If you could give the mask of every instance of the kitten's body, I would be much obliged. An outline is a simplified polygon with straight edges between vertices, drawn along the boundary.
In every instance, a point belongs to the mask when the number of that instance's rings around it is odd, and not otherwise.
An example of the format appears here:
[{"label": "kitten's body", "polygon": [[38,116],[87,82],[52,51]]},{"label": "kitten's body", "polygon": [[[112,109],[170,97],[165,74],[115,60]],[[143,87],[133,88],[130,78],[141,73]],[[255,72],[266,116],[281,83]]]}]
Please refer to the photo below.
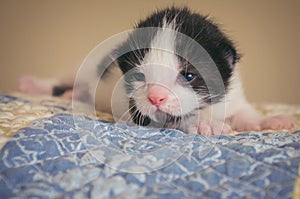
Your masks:
[{"label": "kitten's body", "polygon": [[[121,74],[120,69],[124,75],[122,91],[122,99],[126,99],[126,104],[118,105],[128,107],[132,121],[141,125],[155,124],[155,126],[180,129],[187,133],[211,134],[226,133],[233,130],[242,131],[254,130],[292,128],[294,121],[285,117],[279,117],[265,118],[249,105],[244,95],[236,64],[239,60],[239,56],[232,42],[210,21],[206,17],[193,13],[186,9],[169,8],[155,13],[140,23],[126,41],[121,44],[114,53],[115,61],[119,67],[114,67],[105,77],[96,95],[102,95],[96,99],[96,105],[103,110],[110,108],[110,94],[106,91],[112,91],[114,86]],[[203,47],[214,62],[218,73],[213,75],[214,71],[209,64],[205,66],[206,60],[202,60],[195,46],[185,42],[181,34],[188,36]],[[138,36],[138,28],[146,28],[149,27],[157,27],[157,30]],[[57,86],[54,93],[64,94],[58,89],[72,87],[73,81],[67,84]],[[217,81],[221,81],[221,86],[210,86],[209,84],[218,85]],[[124,49],[132,49],[126,53],[120,53]],[[139,48],[146,43],[148,48]],[[103,93],[107,93],[104,100]],[[95,73],[99,69],[95,68]]]}]

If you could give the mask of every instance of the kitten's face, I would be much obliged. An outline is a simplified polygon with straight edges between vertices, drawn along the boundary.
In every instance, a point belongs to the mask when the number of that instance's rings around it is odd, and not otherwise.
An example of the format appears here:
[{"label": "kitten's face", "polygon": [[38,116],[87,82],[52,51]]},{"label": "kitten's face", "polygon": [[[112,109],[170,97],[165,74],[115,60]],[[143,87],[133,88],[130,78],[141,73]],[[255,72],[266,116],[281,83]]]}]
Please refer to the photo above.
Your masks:
[{"label": "kitten's face", "polygon": [[[203,99],[204,95],[200,94],[200,90],[206,86],[204,85],[199,85],[201,78],[197,71],[188,65],[184,65],[174,53],[163,51],[165,50],[154,49],[150,49],[145,56],[141,63],[135,67],[129,72],[125,74],[125,79],[128,90],[128,95],[131,100],[130,108],[133,109],[132,115],[140,114],[147,117],[157,122],[161,119],[161,115],[164,114],[169,118],[181,118],[189,115],[200,108],[203,103]],[[197,83],[199,87],[199,91],[198,93],[190,86],[194,83]],[[144,122],[140,121],[136,121],[139,124]],[[137,120],[143,120],[143,116],[142,118]]]}]

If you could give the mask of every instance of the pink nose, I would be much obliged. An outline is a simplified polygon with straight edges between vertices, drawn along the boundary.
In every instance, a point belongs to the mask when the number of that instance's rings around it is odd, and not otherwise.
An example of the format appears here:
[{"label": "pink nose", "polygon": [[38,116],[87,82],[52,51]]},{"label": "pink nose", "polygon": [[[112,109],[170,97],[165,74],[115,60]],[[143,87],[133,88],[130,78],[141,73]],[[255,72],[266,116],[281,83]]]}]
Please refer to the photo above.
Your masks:
[{"label": "pink nose", "polygon": [[161,86],[157,85],[152,85],[148,90],[148,96],[147,96],[149,100],[153,105],[158,106],[164,104],[167,100],[170,93],[169,90]]}]

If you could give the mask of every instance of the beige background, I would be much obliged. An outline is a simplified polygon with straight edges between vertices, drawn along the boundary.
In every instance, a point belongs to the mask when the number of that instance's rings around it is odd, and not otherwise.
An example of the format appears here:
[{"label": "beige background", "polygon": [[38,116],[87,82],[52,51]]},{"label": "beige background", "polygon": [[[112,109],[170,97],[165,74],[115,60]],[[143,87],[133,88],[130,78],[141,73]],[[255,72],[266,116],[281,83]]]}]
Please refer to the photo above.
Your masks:
[{"label": "beige background", "polygon": [[168,5],[187,5],[196,11],[205,14],[210,14],[236,43],[244,56],[241,61],[241,72],[247,96],[251,102],[269,102],[300,103],[300,94],[299,89],[300,55],[299,51],[300,45],[300,0],[271,0],[267,1],[255,0],[228,0],[162,1],[158,0],[144,1],[111,1],[73,0],[0,0],[0,90],[7,91],[17,88],[17,81],[21,74],[31,74],[43,77],[54,77],[67,70],[67,68],[78,66],[92,49],[100,42],[116,33],[131,28],[135,22],[149,14],[157,8],[162,8]]}]

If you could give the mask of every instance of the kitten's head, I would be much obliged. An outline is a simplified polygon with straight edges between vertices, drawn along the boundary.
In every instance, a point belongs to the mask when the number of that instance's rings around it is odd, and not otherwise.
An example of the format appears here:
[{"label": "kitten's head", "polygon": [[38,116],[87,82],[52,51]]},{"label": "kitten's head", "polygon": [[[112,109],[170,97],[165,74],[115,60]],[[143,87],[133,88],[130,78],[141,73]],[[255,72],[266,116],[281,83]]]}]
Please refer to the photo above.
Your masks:
[{"label": "kitten's head", "polygon": [[[138,24],[136,28],[155,27],[142,34],[135,30],[120,47],[120,51],[127,49],[132,49],[118,57],[117,61],[124,75],[125,82],[125,86],[129,99],[129,106],[133,121],[138,124],[143,125],[148,125],[151,121],[158,122],[164,118],[166,127],[175,127],[184,118],[191,116],[198,110],[220,101],[226,93],[232,73],[234,64],[238,61],[239,57],[231,41],[210,21],[205,17],[191,12],[186,8],[181,9],[173,8],[169,8],[157,12]],[[209,60],[197,50],[199,43],[209,56]],[[184,38],[186,37],[198,44],[196,45]],[[217,82],[219,77],[221,81],[221,86]],[[216,68],[215,72],[213,66]]]}]

